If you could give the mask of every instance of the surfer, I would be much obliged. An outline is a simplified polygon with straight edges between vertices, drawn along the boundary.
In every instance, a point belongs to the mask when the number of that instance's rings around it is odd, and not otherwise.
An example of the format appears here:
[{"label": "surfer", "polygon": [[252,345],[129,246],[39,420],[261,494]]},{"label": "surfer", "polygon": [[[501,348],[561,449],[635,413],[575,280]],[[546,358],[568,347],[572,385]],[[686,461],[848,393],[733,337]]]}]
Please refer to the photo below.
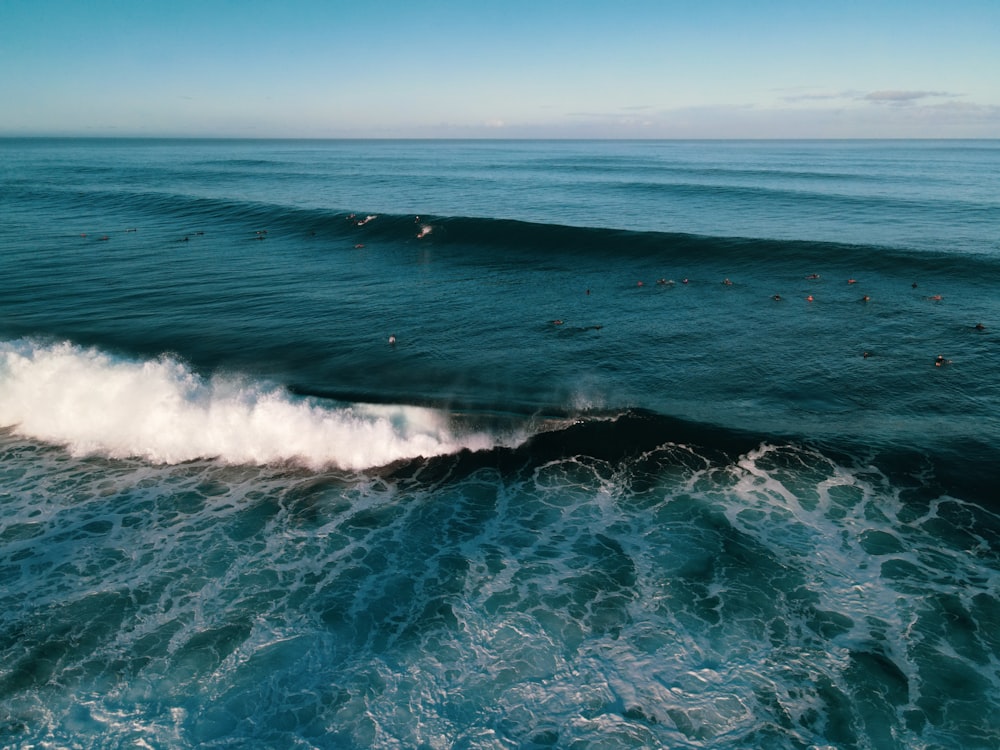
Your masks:
[{"label": "surfer", "polygon": [[773,295],[772,299],[776,301],[781,301],[782,299],[780,295],[781,294],[777,294]]},{"label": "surfer", "polygon": [[394,334],[390,334],[389,338],[388,339],[388,343],[393,346],[396,344],[396,338]]},{"label": "surfer", "polygon": [[853,278],[849,278],[847,282],[850,285],[857,283],[856,279]]},{"label": "surfer", "polygon": [[811,302],[815,301],[814,300],[814,298],[811,294],[806,297],[806,301]]},{"label": "surfer", "polygon": [[935,360],[935,366],[941,367],[946,364],[950,364],[952,360],[947,360],[943,355],[939,354]]},{"label": "surfer", "polygon": [[974,326],[974,330],[980,331],[984,331],[985,329],[985,325],[980,322]]},{"label": "surfer", "polygon": [[816,280],[820,278],[820,275],[817,273],[812,273],[806,277],[806,279],[811,280]]},{"label": "surfer", "polygon": [[871,301],[870,300],[870,296],[868,295],[863,295],[863,296],[860,301],[865,302]]},{"label": "surfer", "polygon": [[723,280],[722,284],[726,286],[732,286],[733,283],[728,277]]}]

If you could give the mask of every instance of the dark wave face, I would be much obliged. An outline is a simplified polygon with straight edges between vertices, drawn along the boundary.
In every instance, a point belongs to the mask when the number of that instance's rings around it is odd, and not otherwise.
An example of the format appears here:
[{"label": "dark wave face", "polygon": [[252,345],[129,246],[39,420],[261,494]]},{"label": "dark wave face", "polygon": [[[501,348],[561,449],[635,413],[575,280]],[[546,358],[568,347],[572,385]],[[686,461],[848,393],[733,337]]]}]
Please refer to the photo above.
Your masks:
[{"label": "dark wave face", "polygon": [[1000,147],[994,142],[300,142],[0,140],[0,708],[0,746],[525,747],[995,747],[1000,686],[1000,522],[996,514],[1000,435]]}]

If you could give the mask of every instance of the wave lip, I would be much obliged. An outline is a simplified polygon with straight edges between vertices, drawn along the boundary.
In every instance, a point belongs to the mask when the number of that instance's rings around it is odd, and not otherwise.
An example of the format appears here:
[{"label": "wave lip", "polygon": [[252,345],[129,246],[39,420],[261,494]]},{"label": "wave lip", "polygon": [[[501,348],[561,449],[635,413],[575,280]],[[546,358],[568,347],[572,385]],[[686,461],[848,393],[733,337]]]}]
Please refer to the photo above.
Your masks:
[{"label": "wave lip", "polygon": [[67,342],[47,344],[21,340],[0,343],[0,425],[10,426],[20,435],[66,447],[73,455],[98,455],[114,458],[141,458],[155,463],[170,464],[209,458],[232,464],[298,464],[315,470],[331,467],[355,471],[385,465],[401,460],[492,448],[504,442],[496,435],[457,430],[445,411],[408,405],[332,404],[295,396],[279,387],[221,374],[205,379],[169,355],[146,361],[129,360]]}]

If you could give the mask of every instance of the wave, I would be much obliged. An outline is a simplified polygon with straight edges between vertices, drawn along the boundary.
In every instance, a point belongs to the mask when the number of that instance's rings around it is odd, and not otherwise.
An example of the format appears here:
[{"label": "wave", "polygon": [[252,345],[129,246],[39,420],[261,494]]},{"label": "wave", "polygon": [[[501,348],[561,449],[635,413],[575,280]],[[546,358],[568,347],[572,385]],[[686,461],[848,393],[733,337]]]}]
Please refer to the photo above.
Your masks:
[{"label": "wave", "polygon": [[605,464],[616,475],[627,476],[636,491],[647,481],[681,470],[698,474],[719,469],[730,470],[757,452],[780,448],[775,455],[785,455],[788,461],[777,468],[794,475],[810,477],[812,460],[839,465],[862,476],[874,471],[885,477],[901,501],[918,507],[943,496],[959,498],[998,511],[995,466],[1000,465],[1000,449],[985,440],[964,440],[933,449],[845,440],[814,440],[802,435],[766,433],[701,422],[696,422],[642,409],[629,409],[614,414],[588,413],[535,432],[516,445],[495,447],[488,451],[464,451],[402,463],[387,469],[392,478],[418,476],[421,482],[461,481],[485,469],[528,479],[542,467],[569,460],[584,465]]},{"label": "wave", "polygon": [[169,356],[145,360],[132,360],[67,342],[51,343],[19,340],[0,343],[0,425],[8,426],[17,434],[66,447],[73,455],[98,455],[114,458],[140,458],[156,463],[175,464],[208,457],[232,464],[267,464],[288,463],[316,469],[331,467],[358,471],[402,460],[486,448],[519,442],[524,436],[463,429],[442,410],[398,404],[333,404],[296,396],[281,387],[224,375],[203,379],[182,362]]},{"label": "wave", "polygon": [[[983,255],[959,255],[954,251],[913,251],[882,246],[796,240],[780,240],[733,236],[717,236],[542,224],[514,220],[455,217],[422,217],[434,230],[433,241],[438,244],[484,249],[486,259],[495,259],[497,251],[536,258],[561,254],[602,259],[625,257],[653,262],[681,262],[692,265],[713,262],[779,269],[796,273],[819,265],[843,269],[848,272],[872,271],[906,276],[943,274],[973,282],[1000,271],[1000,261]],[[391,236],[401,230],[398,217],[386,217],[381,226],[372,226],[369,231]]]},{"label": "wave", "polygon": [[71,455],[143,460],[155,464],[176,464],[205,459],[231,465],[287,465],[313,470],[378,471],[398,478],[419,475],[421,482],[461,479],[485,469],[511,475],[530,474],[540,466],[568,459],[632,465],[678,461],[688,466],[728,465],[763,445],[810,445],[841,465],[877,465],[900,489],[901,495],[933,497],[949,493],[991,508],[996,506],[995,466],[1000,464],[1000,449],[984,441],[965,440],[935,451],[887,445],[816,442],[802,436],[760,433],[682,419],[641,409],[572,411],[545,416],[477,410],[461,411],[402,403],[346,402],[301,395],[286,387],[234,375],[201,376],[179,359],[165,355],[150,359],[127,358],[65,341],[55,343],[23,339],[0,342],[0,428],[30,439],[64,447]]},{"label": "wave", "polygon": [[[371,208],[355,210],[298,207],[257,201],[213,198],[162,192],[49,190],[31,199],[45,203],[68,202],[78,209],[129,214],[128,226],[136,226],[138,212],[158,228],[175,227],[174,234],[228,225],[250,231],[267,228],[274,238],[280,234],[357,242],[387,241],[396,243],[421,242],[443,248],[458,247],[467,261],[475,261],[479,249],[485,261],[495,260],[498,249],[509,256],[553,257],[561,254],[576,257],[626,257],[657,262],[712,262],[737,263],[798,271],[821,264],[856,272],[879,272],[909,276],[943,274],[975,282],[1000,273],[1000,261],[983,253],[961,253],[952,246],[942,250],[913,249],[895,246],[635,230],[623,228],[542,223],[506,218],[422,215],[416,223],[414,215],[387,214]],[[740,190],[744,188],[730,186],[710,189]]]}]

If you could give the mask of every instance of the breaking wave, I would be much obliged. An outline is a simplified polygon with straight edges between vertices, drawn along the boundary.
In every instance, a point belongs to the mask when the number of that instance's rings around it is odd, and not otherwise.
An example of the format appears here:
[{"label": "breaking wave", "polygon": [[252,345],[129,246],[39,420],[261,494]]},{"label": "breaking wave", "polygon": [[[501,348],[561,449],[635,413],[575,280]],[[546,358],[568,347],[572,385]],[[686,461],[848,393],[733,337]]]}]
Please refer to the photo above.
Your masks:
[{"label": "breaking wave", "polygon": [[153,360],[131,360],[67,342],[48,344],[19,340],[0,344],[0,423],[27,437],[65,446],[74,455],[98,454],[113,458],[139,457],[155,463],[173,464],[207,457],[234,464],[268,464],[288,462],[315,468],[331,466],[358,471],[400,460],[491,448],[502,440],[493,434],[457,431],[444,410],[393,404],[337,404],[296,396],[281,387],[222,374],[204,379],[179,360],[165,355]]}]

